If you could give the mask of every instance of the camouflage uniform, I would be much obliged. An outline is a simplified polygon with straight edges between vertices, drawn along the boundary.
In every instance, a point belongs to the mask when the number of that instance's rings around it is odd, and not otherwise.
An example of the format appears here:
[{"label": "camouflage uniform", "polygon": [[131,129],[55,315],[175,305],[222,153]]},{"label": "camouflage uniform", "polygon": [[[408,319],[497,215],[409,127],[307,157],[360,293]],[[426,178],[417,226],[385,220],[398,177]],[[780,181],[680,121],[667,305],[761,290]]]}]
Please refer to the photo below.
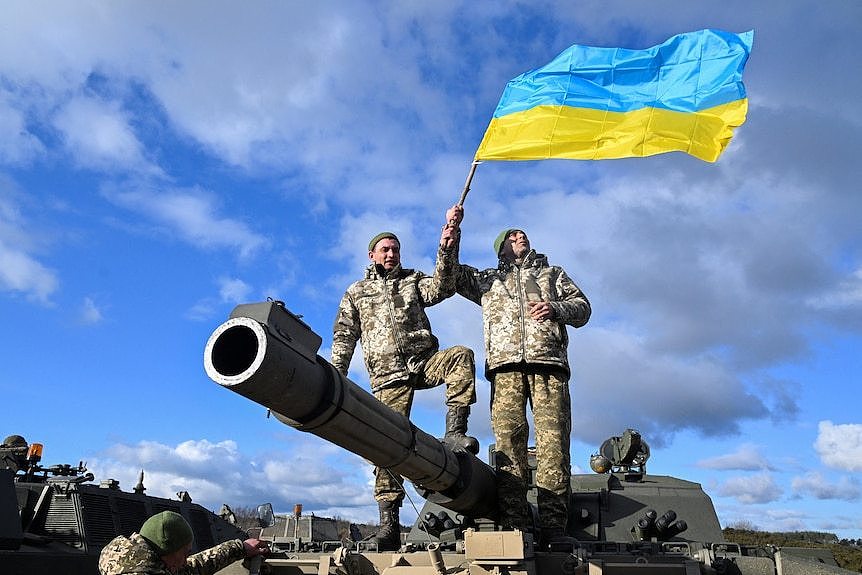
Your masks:
[{"label": "camouflage uniform", "polygon": [[[102,550],[99,558],[98,567],[101,575],[118,575],[125,574],[148,575],[166,575],[170,573],[154,547],[138,533],[133,533],[130,537],[118,536],[106,545]],[[188,557],[185,566],[175,572],[180,575],[211,575],[235,562],[245,558],[244,543],[236,538]]]},{"label": "camouflage uniform", "polygon": [[[454,271],[457,260],[457,242],[452,248],[438,248],[436,267],[433,277],[417,271],[398,266],[387,273],[372,263],[367,269],[365,278],[352,284],[342,298],[334,325],[331,364],[345,377],[357,342],[361,343],[362,351],[372,390],[376,398],[399,413],[409,417],[415,390],[446,384],[446,404],[451,407],[475,404],[475,368],[472,350],[459,346],[437,351],[440,345],[433,333],[424,308],[437,304],[455,293]],[[376,500],[402,502],[403,496],[399,477],[394,478],[385,470],[375,469],[376,478],[374,494]]]},{"label": "camouflage uniform", "polygon": [[[495,456],[499,474],[498,497],[503,525],[523,529],[529,525],[526,500],[527,479],[527,443],[530,436],[525,407],[529,401],[533,410],[536,429],[538,506],[542,528],[565,528],[570,487],[570,455],[571,407],[568,383],[570,372],[567,356],[568,336],[565,325],[579,327],[587,323],[591,310],[588,299],[560,267],[549,265],[546,257],[531,250],[519,264],[500,260],[498,268],[481,271],[466,265],[460,266],[456,291],[466,298],[482,306],[486,361],[486,376],[492,383],[491,413],[497,452]],[[531,300],[550,302],[555,314],[554,320],[536,321],[529,316],[526,303]]]}]

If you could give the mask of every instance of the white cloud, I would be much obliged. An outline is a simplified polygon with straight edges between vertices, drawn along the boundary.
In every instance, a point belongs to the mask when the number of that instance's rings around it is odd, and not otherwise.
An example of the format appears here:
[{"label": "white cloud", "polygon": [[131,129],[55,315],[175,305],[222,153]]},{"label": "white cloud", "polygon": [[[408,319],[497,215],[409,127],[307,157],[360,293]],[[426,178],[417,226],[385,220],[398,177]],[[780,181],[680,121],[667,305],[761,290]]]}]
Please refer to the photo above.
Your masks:
[{"label": "white cloud", "polygon": [[214,298],[204,298],[194,303],[185,313],[184,316],[193,321],[203,321],[208,320],[214,316],[220,309],[217,302]]},{"label": "white cloud", "polygon": [[19,193],[16,184],[0,173],[0,292],[11,292],[24,294],[27,299],[46,305],[52,305],[51,298],[59,287],[58,272],[39,261],[36,254],[45,234],[22,214],[22,205],[23,195]]},{"label": "white cloud", "polygon": [[[156,4],[83,5],[79,10],[35,8],[24,4],[14,6],[16,26],[4,31],[0,65],[17,85],[38,85],[47,109],[62,109],[71,95],[85,91],[94,77],[107,77],[119,87],[141,89],[177,131],[202,145],[208,152],[232,164],[250,168],[280,166],[286,157],[310,170],[319,179],[330,183],[346,177],[347,186],[332,189],[343,199],[357,201],[372,179],[379,195],[401,203],[421,196],[416,189],[405,195],[405,183],[416,166],[423,166],[427,155],[417,145],[406,146],[420,130],[428,142],[449,141],[460,111],[452,109],[440,78],[426,76],[422,61],[430,56],[450,64],[442,69],[459,82],[467,70],[475,74],[475,66],[464,60],[455,43],[440,43],[441,36],[449,37],[454,7],[411,7],[403,9],[369,10],[353,4],[326,2],[301,5],[270,3],[249,9],[221,5],[217,7],[192,2],[166,7]],[[124,122],[111,124],[97,123],[94,142],[81,141],[83,158],[90,161],[109,151],[96,143],[107,134],[122,136]],[[408,27],[420,35],[417,42],[405,42],[401,32]],[[391,120],[395,115],[409,120],[409,125]],[[207,11],[206,26],[201,26],[201,12]],[[367,158],[358,164],[353,160],[361,154]],[[243,42],[223,41],[240,36]],[[72,134],[85,132],[66,126]]]},{"label": "white cloud", "polygon": [[717,505],[717,511],[721,519],[722,526],[727,527],[742,522],[755,527],[758,530],[779,532],[798,531],[809,529],[816,523],[816,518],[804,511],[798,509],[782,508],[772,505],[766,507],[758,505],[754,506],[747,502],[740,502],[740,505]]},{"label": "white cloud", "polygon": [[[768,411],[761,399],[745,389],[742,381],[720,362],[709,356],[690,358],[660,353],[646,348],[643,339],[635,336],[621,326],[612,328],[589,324],[571,333],[570,362],[573,367],[573,405],[582,407],[573,411],[573,434],[587,443],[597,445],[610,435],[617,435],[629,427],[638,429],[651,445],[659,447],[668,444],[675,433],[685,429],[693,430],[703,435],[726,435],[734,433],[743,420],[760,418]],[[714,397],[735,397],[737,401],[714,401]]]},{"label": "white cloud", "polygon": [[819,472],[810,472],[804,476],[794,477],[791,484],[794,493],[801,496],[810,496],[820,500],[829,499],[835,499],[849,501],[859,500],[862,490],[857,482],[846,476],[838,478],[838,482],[832,482],[827,479]]},{"label": "white cloud", "polygon": [[862,269],[858,269],[841,277],[832,285],[807,300],[806,304],[812,309],[820,312],[840,327],[854,331],[859,329],[862,324]]},{"label": "white cloud", "polygon": [[246,224],[238,220],[219,216],[216,212],[216,199],[211,195],[199,190],[176,190],[165,192],[159,192],[143,189],[118,190],[106,188],[103,192],[109,200],[119,205],[149,217],[169,229],[171,233],[196,246],[206,248],[224,248],[235,249],[241,258],[250,257],[269,243],[267,239],[251,230]]},{"label": "white cloud", "polygon": [[208,320],[218,313],[222,312],[225,303],[235,305],[242,303],[248,303],[252,289],[250,285],[238,278],[220,277],[217,281],[219,297],[205,297],[196,302],[185,314],[186,317],[194,321],[201,321]]},{"label": "white cloud", "polygon": [[157,176],[161,174],[161,170],[147,161],[144,157],[143,146],[136,136],[130,124],[131,118],[128,112],[123,111],[119,103],[100,100],[96,98],[79,96],[65,103],[54,118],[55,127],[62,132],[68,152],[79,166],[112,172],[134,170],[146,175]]},{"label": "white cloud", "polygon": [[16,165],[26,163],[45,153],[45,146],[38,138],[30,132],[26,124],[25,112],[16,106],[10,93],[0,86],[0,137],[0,165],[5,164]]},{"label": "white cloud", "polygon": [[768,503],[776,501],[781,497],[783,490],[777,483],[773,475],[767,472],[763,472],[754,475],[735,477],[723,482],[718,488],[718,495],[735,498],[740,503]]},{"label": "white cloud", "polygon": [[847,471],[857,471],[862,470],[862,424],[834,424],[829,420],[819,422],[818,431],[818,436],[815,442],[814,446],[822,461],[827,466]]},{"label": "white cloud", "polygon": [[251,291],[251,286],[242,280],[237,278],[231,278],[223,277],[218,279],[220,299],[224,302],[235,304],[243,303],[247,302]]},{"label": "white cloud", "polygon": [[219,461],[229,465],[235,463],[239,456],[236,442],[231,440],[225,440],[220,442],[214,443],[207,440],[188,440],[177,445],[173,453],[182,460],[197,465],[210,465],[212,462]]},{"label": "white cloud", "polygon": [[829,309],[836,308],[843,309],[857,307],[862,303],[862,269],[858,269],[846,279],[837,284],[832,292],[823,294],[818,297],[808,300],[812,306],[819,309]]},{"label": "white cloud", "polygon": [[103,319],[102,311],[91,297],[85,297],[81,307],[80,318],[83,323],[88,324],[95,324],[100,323]]},{"label": "white cloud", "polygon": [[0,290],[23,293],[29,299],[45,304],[50,304],[52,296],[59,286],[59,281],[55,272],[39,262],[30,255],[5,243],[0,239]]},{"label": "white cloud", "polygon": [[724,455],[703,459],[696,463],[697,466],[708,469],[725,470],[742,470],[746,471],[769,470],[774,470],[760,451],[758,446],[751,444],[742,444],[736,452]]},{"label": "white cloud", "polygon": [[110,477],[119,480],[122,487],[128,490],[136,484],[141,469],[145,470],[145,485],[149,495],[173,498],[178,491],[188,491],[194,500],[211,509],[218,509],[223,502],[233,506],[253,506],[271,501],[278,512],[292,509],[294,503],[302,502],[307,512],[318,512],[322,509],[338,508],[346,510],[354,509],[355,520],[371,520],[374,505],[369,482],[372,467],[360,459],[312,436],[292,433],[283,453],[257,453],[250,457],[232,439],[213,442],[205,439],[184,441],[173,446],[151,441],[142,441],[134,445],[115,444],[87,464],[98,480]]}]

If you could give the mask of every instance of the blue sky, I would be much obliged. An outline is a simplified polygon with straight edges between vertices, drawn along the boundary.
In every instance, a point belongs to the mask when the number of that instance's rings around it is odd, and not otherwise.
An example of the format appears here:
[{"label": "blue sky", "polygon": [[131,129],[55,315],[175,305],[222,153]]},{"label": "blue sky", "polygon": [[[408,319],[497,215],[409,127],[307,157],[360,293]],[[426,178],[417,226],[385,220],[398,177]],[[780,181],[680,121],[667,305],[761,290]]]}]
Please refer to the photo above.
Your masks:
[{"label": "blue sky", "polygon": [[[122,2],[5,2],[0,13],[0,301],[4,430],[45,444],[46,464],[85,460],[98,478],[115,477],[129,490],[143,467],[149,493],[168,497],[183,489],[211,509],[270,501],[285,513],[297,502],[310,512],[366,521],[376,518],[367,463],[265,417],[265,410],[211,383],[203,371],[203,350],[209,335],[237,303],[281,298],[323,337],[326,358],[337,304],[348,284],[362,276],[368,238],[386,228],[401,236],[404,265],[430,271],[445,210],[457,200],[476,149],[507,80],[547,62],[572,43],[645,49],[675,34],[709,27],[756,34],[745,76],[750,116],[716,165],[678,154],[610,161],[487,162],[479,166],[466,206],[461,261],[480,267],[495,265],[491,243],[501,228],[523,226],[537,249],[565,268],[592,301],[592,320],[571,333],[574,465],[582,472],[603,439],[632,427],[640,430],[653,450],[647,470],[700,482],[712,497],[724,526],[744,521],[769,530],[814,529],[862,538],[862,421],[858,391],[862,366],[862,241],[860,179],[862,60],[857,40],[862,8],[858,2],[727,2],[717,4],[682,2]],[[441,345],[467,344],[483,357],[480,308],[456,297],[429,310]],[[443,396],[434,390],[418,393],[414,420],[430,434],[443,434]],[[470,431],[489,444],[488,385],[482,377]],[[350,377],[368,386],[359,352]]]}]

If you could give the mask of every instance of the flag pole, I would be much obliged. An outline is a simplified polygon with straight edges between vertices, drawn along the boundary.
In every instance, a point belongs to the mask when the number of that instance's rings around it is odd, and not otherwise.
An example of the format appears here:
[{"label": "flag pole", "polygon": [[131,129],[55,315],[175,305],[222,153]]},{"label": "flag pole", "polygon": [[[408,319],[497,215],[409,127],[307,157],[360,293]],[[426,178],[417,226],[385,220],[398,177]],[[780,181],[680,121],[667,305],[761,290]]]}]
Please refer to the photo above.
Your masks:
[{"label": "flag pole", "polygon": [[470,189],[470,185],[471,183],[477,167],[481,162],[481,161],[473,159],[475,160],[472,163],[471,168],[468,175],[462,192],[459,201],[457,205],[463,206],[466,197]]}]

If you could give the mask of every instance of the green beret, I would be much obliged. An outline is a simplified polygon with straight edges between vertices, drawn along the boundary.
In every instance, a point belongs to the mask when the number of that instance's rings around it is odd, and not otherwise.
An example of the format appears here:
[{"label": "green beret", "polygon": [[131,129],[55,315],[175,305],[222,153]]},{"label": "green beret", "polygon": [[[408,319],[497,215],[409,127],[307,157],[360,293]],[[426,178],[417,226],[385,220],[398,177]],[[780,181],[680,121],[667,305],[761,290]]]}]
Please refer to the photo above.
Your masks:
[{"label": "green beret", "polygon": [[497,237],[494,242],[494,247],[495,253],[498,257],[500,255],[500,251],[503,243],[509,235],[513,232],[518,231],[523,231],[518,228],[507,228],[501,232]]},{"label": "green beret", "polygon": [[369,244],[368,251],[373,251],[377,243],[381,240],[387,238],[393,239],[400,244],[400,241],[394,233],[390,232],[381,232],[372,238]]},{"label": "green beret", "polygon": [[140,535],[156,547],[160,556],[168,555],[177,551],[192,542],[194,537],[191,527],[181,514],[171,511],[163,511],[147,519],[140,529]]}]

